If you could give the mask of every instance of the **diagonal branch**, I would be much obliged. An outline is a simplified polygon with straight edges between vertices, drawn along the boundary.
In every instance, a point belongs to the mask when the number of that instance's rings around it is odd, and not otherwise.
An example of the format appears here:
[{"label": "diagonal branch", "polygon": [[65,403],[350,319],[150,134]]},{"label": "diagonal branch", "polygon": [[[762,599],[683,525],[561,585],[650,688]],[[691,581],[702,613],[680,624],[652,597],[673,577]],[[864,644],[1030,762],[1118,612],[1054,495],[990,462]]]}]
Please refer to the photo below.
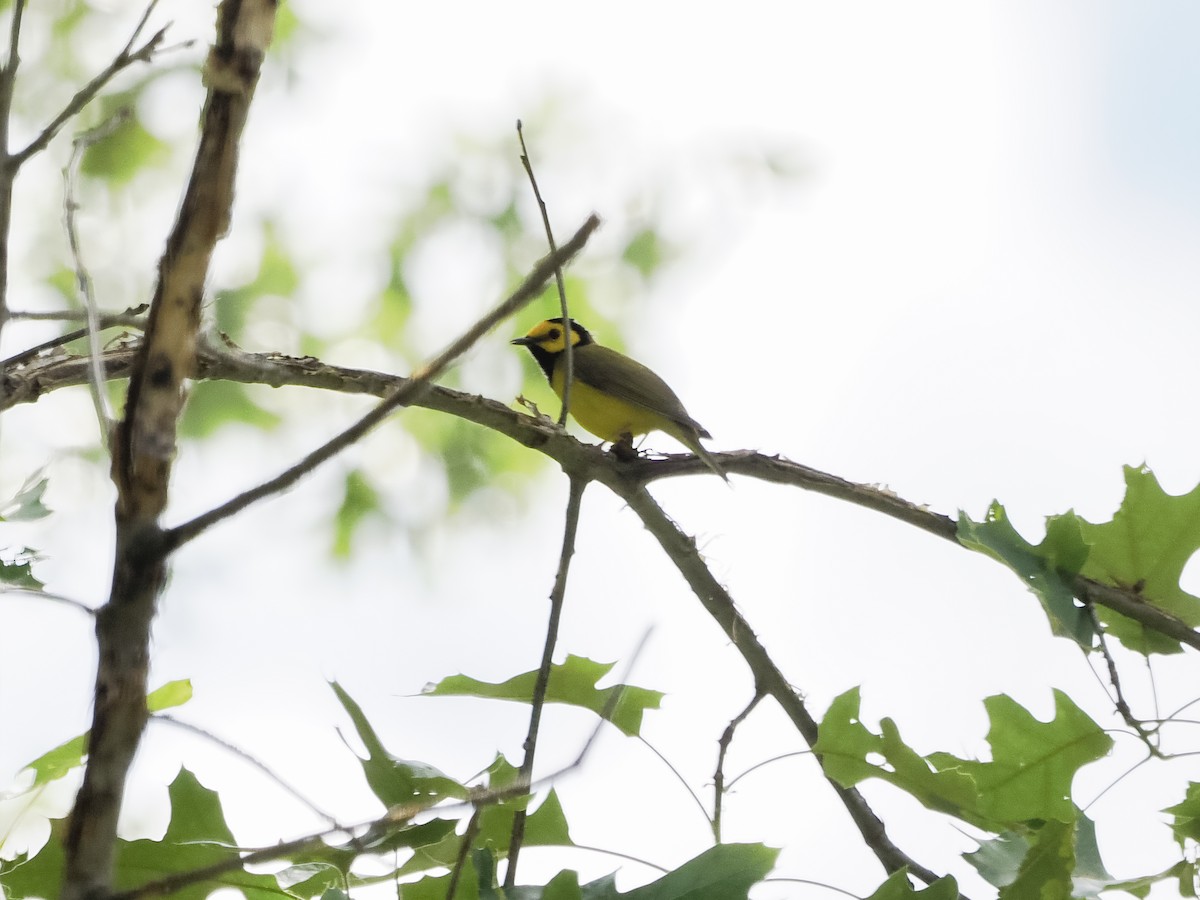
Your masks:
[{"label": "diagonal branch", "polygon": [[438,356],[428,362],[388,394],[384,400],[357,422],[276,477],[173,529],[166,534],[167,545],[173,549],[192,539],[213,525],[233,515],[257,501],[279,493],[362,437],[397,408],[418,401],[434,379],[493,327],[535,298],[555,270],[581,250],[601,222],[592,214],[569,241],[559,250],[542,259],[513,294],[474,324]]},{"label": "diagonal branch", "polygon": [[[689,537],[664,513],[645,488],[619,478],[604,480],[606,485],[626,501],[676,566],[706,610],[718,624],[742,656],[754,675],[757,690],[773,697],[811,748],[818,739],[818,724],[746,621],[737,610],[732,599],[704,563],[693,539]],[[904,868],[928,885],[941,877],[909,857],[892,842],[883,823],[870,808],[860,792],[828,779],[866,842],[889,874]]]}]

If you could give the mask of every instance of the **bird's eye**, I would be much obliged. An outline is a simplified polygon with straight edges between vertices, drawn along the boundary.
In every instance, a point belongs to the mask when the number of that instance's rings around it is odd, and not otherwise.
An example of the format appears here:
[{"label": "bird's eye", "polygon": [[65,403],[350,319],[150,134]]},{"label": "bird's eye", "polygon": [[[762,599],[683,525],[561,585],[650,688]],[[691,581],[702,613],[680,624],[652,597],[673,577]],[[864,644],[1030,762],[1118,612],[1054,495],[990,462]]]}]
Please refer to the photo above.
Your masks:
[{"label": "bird's eye", "polygon": [[548,337],[553,340],[556,340],[560,338],[561,334],[560,329],[555,328],[548,331]]}]

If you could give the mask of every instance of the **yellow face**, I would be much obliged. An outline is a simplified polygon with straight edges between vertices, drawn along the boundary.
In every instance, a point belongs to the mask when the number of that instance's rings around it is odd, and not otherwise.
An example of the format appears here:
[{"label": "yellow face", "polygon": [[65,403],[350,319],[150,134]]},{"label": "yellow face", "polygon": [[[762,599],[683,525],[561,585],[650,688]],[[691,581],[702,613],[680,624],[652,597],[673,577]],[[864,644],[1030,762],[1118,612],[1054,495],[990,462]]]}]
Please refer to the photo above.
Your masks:
[{"label": "yellow face", "polygon": [[[548,320],[540,323],[530,330],[520,342],[526,346],[533,345],[551,354],[563,351],[566,345],[565,330],[561,322],[552,320]],[[573,347],[580,343],[581,337],[575,326],[571,332],[571,343]]]}]

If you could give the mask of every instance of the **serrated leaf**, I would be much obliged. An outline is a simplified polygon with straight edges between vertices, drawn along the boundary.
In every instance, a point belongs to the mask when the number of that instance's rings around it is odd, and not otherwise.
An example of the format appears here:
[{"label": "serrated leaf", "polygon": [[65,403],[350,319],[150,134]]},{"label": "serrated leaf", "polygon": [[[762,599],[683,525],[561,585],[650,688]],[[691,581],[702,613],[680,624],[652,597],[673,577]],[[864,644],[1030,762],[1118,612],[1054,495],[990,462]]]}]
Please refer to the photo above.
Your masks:
[{"label": "serrated leaf", "polygon": [[[118,841],[114,882],[116,891],[132,890],[152,880],[237,860],[240,856],[224,818],[217,795],[201,785],[185,767],[169,787],[171,818],[163,840]],[[61,891],[64,862],[63,841],[66,830],[66,819],[51,820],[50,839],[34,857],[23,855],[12,861],[0,861],[0,879],[9,900],[22,900],[26,897],[58,897]],[[171,896],[183,900],[203,900],[216,889],[226,887],[238,889],[249,900],[275,900],[288,896],[277,884],[272,876],[252,874],[236,868],[200,883],[185,886],[173,891]]]},{"label": "serrated leaf", "polygon": [[906,870],[902,869],[893,873],[867,900],[910,900],[915,897],[924,900],[958,900],[959,892],[956,880],[948,876],[940,879],[933,884],[920,889],[914,888],[910,881]]},{"label": "serrated leaf", "polygon": [[[664,695],[660,692],[628,685],[619,685],[598,689],[595,685],[612,670],[616,663],[601,663],[570,654],[563,663],[553,665],[547,686],[546,701],[552,703],[559,703],[586,708],[603,717],[629,736],[639,735],[644,711],[657,709]],[[464,675],[450,676],[422,691],[422,696],[470,696],[530,703],[538,672],[531,671],[497,684],[480,681]]]},{"label": "serrated leaf", "polygon": [[1162,811],[1169,814],[1174,818],[1171,824],[1172,831],[1178,843],[1184,849],[1188,840],[1200,842],[1200,783],[1189,782],[1183,801]]},{"label": "serrated leaf", "polygon": [[330,682],[331,686],[353,723],[358,734],[368,753],[368,759],[360,759],[368,785],[379,800],[388,808],[417,802],[430,805],[440,798],[466,799],[467,791],[463,786],[432,766],[421,762],[402,759],[391,754],[385,747],[358,704],[337,682]]},{"label": "serrated leaf", "polygon": [[955,769],[974,779],[979,793],[979,810],[995,824],[988,830],[999,831],[1005,825],[1037,820],[1076,821],[1077,810],[1071,799],[1072,781],[1079,768],[1106,755],[1112,747],[1112,739],[1064,693],[1055,690],[1055,717],[1049,722],[1042,723],[1006,695],[991,696],[984,701],[991,722],[987,738],[992,750],[992,762],[962,760],[945,753],[931,754],[927,759],[940,771]]},{"label": "serrated leaf", "polygon": [[[1200,486],[1181,496],[1168,495],[1148,468],[1125,467],[1126,494],[1111,521],[1097,524],[1080,519],[1082,538],[1093,547],[1081,574],[1106,584],[1137,589],[1143,599],[1179,618],[1192,627],[1200,626],[1200,599],[1180,588],[1180,578],[1187,563],[1200,547]],[[1096,611],[1111,634],[1132,650],[1146,654],[1180,652],[1180,644],[1134,621],[1105,609]]]},{"label": "serrated leaf", "polygon": [[812,748],[821,759],[825,773],[844,787],[850,787],[869,777],[881,778],[905,791],[929,808],[978,824],[983,824],[977,812],[978,799],[975,783],[972,778],[953,768],[938,772],[923,758],[903,742],[898,728],[891,719],[880,720],[881,734],[874,734],[860,722],[860,689],[854,688],[836,698],[820,724],[817,744]]},{"label": "serrated leaf", "polygon": [[1094,629],[1090,616],[1074,599],[1071,582],[1088,559],[1089,547],[1080,532],[1080,521],[1072,514],[1049,520],[1044,540],[1037,547],[1022,538],[1009,521],[1004,506],[993,501],[983,522],[975,522],[961,510],[958,517],[957,538],[963,546],[993,557],[1016,573],[1041,602],[1055,634],[1070,637],[1086,649],[1092,649]]},{"label": "serrated leaf", "polygon": [[52,511],[41,503],[42,498],[48,485],[48,479],[38,471],[28,478],[14,496],[0,506],[0,521],[30,521],[40,519],[50,515]]}]

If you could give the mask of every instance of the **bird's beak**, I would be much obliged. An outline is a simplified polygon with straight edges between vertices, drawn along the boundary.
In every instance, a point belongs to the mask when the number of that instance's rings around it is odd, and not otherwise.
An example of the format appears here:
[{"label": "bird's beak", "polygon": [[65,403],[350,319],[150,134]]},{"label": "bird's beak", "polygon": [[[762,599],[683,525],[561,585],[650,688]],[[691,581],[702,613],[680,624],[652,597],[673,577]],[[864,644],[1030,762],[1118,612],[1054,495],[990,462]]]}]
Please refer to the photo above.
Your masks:
[{"label": "bird's beak", "polygon": [[537,345],[537,340],[529,337],[522,337],[510,341],[510,344],[514,345],[529,346]]}]

